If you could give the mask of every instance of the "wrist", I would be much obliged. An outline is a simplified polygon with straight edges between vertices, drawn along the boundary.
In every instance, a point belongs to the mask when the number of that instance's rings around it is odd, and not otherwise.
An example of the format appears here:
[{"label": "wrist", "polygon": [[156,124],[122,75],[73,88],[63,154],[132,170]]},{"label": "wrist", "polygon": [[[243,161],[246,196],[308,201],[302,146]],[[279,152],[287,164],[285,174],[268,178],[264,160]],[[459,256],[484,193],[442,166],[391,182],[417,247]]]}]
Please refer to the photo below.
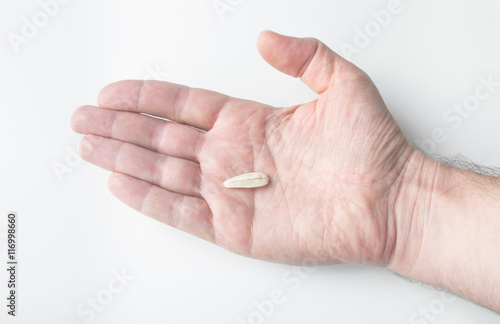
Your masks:
[{"label": "wrist", "polygon": [[390,259],[386,267],[390,270],[407,277],[412,277],[419,257],[424,231],[425,219],[430,215],[433,194],[439,185],[438,175],[440,167],[437,161],[431,159],[416,149],[408,160],[395,186],[394,191],[390,200],[390,219],[392,219],[394,228],[394,244]]},{"label": "wrist", "polygon": [[[496,287],[500,287],[500,261],[498,255],[500,224],[500,186],[498,178],[490,177],[452,167],[436,161],[417,151],[408,162],[402,177],[397,199],[394,204],[394,215],[396,231],[396,238],[392,256],[387,268],[403,276],[451,291],[484,305],[498,310],[500,295]],[[482,291],[476,287],[485,287]]]}]

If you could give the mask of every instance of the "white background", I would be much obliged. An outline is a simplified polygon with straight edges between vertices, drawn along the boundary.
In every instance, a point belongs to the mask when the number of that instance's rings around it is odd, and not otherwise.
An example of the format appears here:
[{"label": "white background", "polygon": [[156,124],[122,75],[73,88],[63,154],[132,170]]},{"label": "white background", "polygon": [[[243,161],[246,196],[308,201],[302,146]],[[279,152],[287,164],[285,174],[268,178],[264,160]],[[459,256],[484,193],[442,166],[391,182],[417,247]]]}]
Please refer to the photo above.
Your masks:
[{"label": "white background", "polygon": [[[23,37],[24,18],[31,21],[42,9],[35,0],[13,1],[1,0],[0,21],[0,148],[0,260],[3,270],[6,260],[6,216],[9,211],[17,211],[19,220],[19,264],[18,317],[12,319],[6,315],[6,270],[0,272],[0,323],[152,323],[248,323],[248,316],[257,310],[254,303],[268,299],[273,289],[284,291],[285,302],[276,306],[264,323],[420,323],[499,323],[499,316],[461,299],[444,304],[440,291],[407,281],[381,269],[352,265],[320,268],[303,279],[291,273],[294,268],[241,257],[147,218],[123,205],[106,190],[107,172],[83,162],[67,158],[77,147],[80,137],[71,131],[69,121],[74,109],[85,104],[95,104],[98,91],[106,84],[122,79],[159,79],[213,90],[278,106],[292,105],[314,99],[314,94],[303,84],[272,69],[258,55],[255,42],[260,31],[267,29],[290,35],[317,37],[341,54],[342,43],[353,44],[357,28],[361,28],[374,19],[369,13],[387,8],[388,0],[307,0],[228,0],[233,9],[219,16],[211,0],[98,0],[73,0],[66,4],[16,51],[8,39],[14,34]],[[455,129],[443,119],[444,112],[473,94],[481,76],[500,81],[500,0],[401,0],[402,11],[351,60],[366,71],[378,86],[389,108],[411,141],[415,143],[431,137],[436,127],[445,130],[446,142],[435,144],[435,153],[445,156],[463,155],[478,164],[500,166],[500,87]],[[108,284],[114,276],[113,271],[123,271],[134,277],[90,322],[90,315],[81,316],[76,309],[88,310],[88,298],[106,297]],[[72,170],[58,178],[52,166],[64,164]],[[417,312],[430,308],[432,320],[421,317]],[[255,313],[252,323],[259,323]]]}]

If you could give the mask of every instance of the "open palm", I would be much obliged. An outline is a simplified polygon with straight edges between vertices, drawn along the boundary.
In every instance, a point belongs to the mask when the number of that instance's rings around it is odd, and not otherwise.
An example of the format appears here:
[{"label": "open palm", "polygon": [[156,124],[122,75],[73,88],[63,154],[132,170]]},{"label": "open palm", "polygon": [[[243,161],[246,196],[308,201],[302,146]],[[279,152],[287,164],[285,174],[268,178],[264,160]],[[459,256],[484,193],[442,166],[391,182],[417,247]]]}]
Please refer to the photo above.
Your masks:
[{"label": "open palm", "polygon": [[[282,72],[300,78],[320,96],[313,102],[288,108],[275,108],[254,102],[231,98],[221,94],[164,82],[123,81],[109,85],[99,95],[99,107],[86,106],[78,109],[73,116],[72,125],[75,131],[86,134],[80,146],[83,159],[114,172],[109,181],[110,190],[122,201],[143,213],[170,225],[208,240],[236,253],[273,261],[297,264],[309,263],[322,264],[345,262],[385,265],[390,259],[396,238],[391,208],[397,198],[398,180],[412,154],[413,150],[386,108],[376,88],[366,74],[334,53],[317,40],[286,37],[265,31],[259,38],[258,47],[265,60]],[[227,178],[253,171],[265,172],[272,179],[266,187],[251,189],[226,189],[222,184]]]}]

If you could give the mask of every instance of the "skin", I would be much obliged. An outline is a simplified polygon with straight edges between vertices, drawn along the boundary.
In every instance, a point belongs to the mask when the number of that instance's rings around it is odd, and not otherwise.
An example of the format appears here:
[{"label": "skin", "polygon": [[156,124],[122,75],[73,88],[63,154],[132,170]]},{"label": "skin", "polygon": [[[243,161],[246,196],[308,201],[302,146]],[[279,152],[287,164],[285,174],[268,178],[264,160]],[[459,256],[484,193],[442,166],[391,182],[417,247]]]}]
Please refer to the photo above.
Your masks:
[{"label": "skin", "polygon": [[[264,59],[281,72],[299,78],[319,95],[314,102],[279,109],[255,102],[237,99],[213,92],[164,82],[148,81],[122,81],[106,86],[98,96],[98,107],[86,106],[79,108],[73,115],[72,126],[75,131],[85,135],[79,148],[83,159],[113,172],[109,180],[109,190],[123,202],[144,214],[242,255],[276,262],[294,264],[316,264],[357,263],[385,267],[402,275],[448,289],[496,310],[500,309],[499,279],[500,263],[493,249],[500,245],[500,227],[497,179],[448,167],[430,159],[412,147],[387,109],[377,89],[366,74],[315,39],[286,37],[272,32],[263,32],[258,39],[258,49]],[[264,172],[272,179],[266,187],[254,189],[226,189],[222,184],[226,179],[252,171]],[[476,213],[473,217],[465,210],[464,201],[470,201],[468,208]],[[472,229],[478,239],[470,243]]]}]

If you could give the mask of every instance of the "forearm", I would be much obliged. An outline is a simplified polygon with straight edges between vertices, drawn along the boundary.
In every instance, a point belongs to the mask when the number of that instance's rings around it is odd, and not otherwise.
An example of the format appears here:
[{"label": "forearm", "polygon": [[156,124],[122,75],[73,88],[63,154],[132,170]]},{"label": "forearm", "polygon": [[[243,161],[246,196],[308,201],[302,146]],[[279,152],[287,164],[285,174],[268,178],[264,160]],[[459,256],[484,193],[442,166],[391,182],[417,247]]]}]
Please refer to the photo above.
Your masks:
[{"label": "forearm", "polygon": [[494,310],[500,311],[500,183],[499,179],[447,166],[416,152],[407,167],[402,177],[399,193],[394,209],[397,231],[397,237],[392,259],[387,268],[406,277],[446,289]]}]

